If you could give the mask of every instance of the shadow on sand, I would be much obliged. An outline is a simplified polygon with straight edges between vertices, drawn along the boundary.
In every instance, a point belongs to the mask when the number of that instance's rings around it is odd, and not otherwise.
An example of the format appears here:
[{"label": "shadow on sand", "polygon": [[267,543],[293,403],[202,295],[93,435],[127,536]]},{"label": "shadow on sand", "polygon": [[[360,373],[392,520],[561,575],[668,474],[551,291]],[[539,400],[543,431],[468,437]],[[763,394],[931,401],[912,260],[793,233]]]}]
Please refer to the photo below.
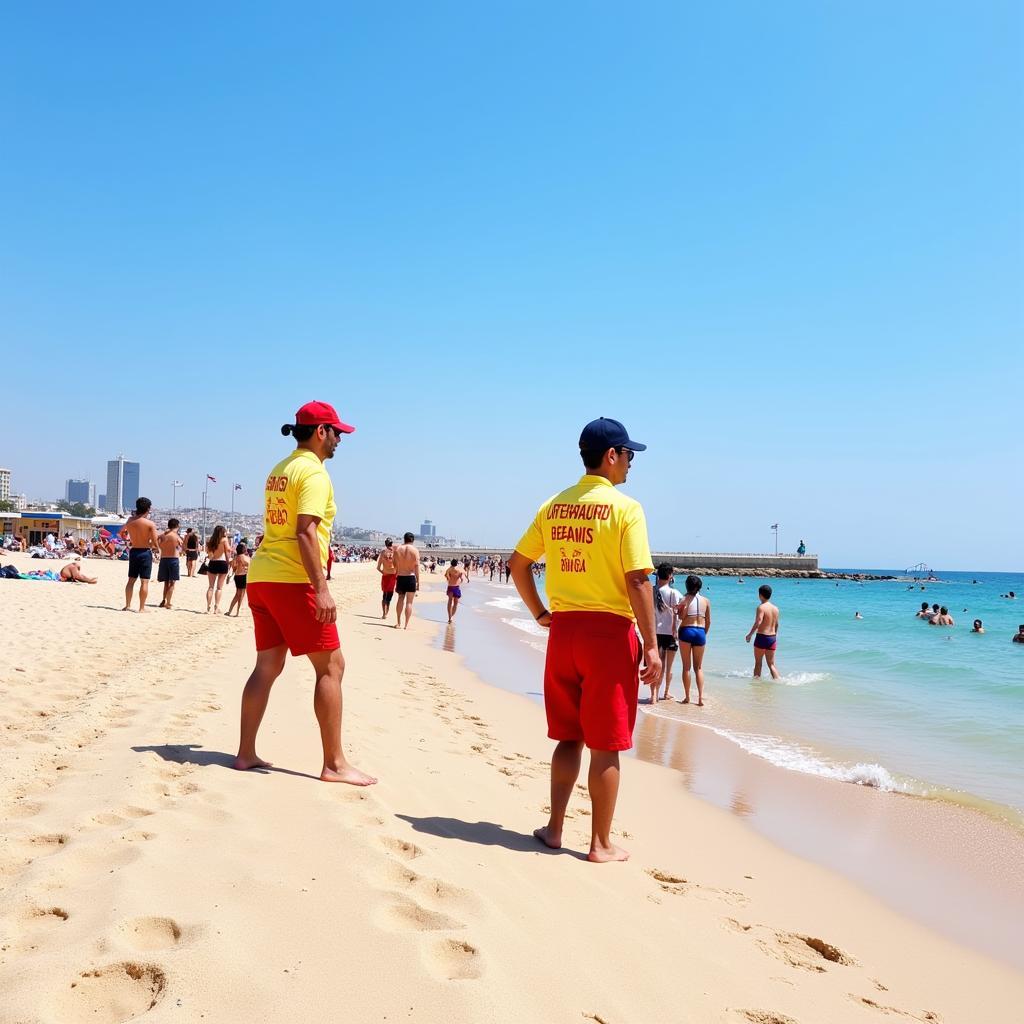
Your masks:
[{"label": "shadow on sand", "polygon": [[564,848],[556,850],[548,848],[531,834],[523,834],[511,831],[496,823],[483,821],[470,822],[448,817],[419,817],[403,814],[396,814],[397,818],[409,823],[415,831],[447,839],[453,839],[485,846],[499,846],[515,852],[566,855],[582,860],[587,859],[584,853]]},{"label": "shadow on sand", "polygon": [[[153,752],[166,761],[179,764],[188,764],[204,767],[220,767],[230,769],[235,759],[235,755],[227,752],[203,749],[199,744],[161,744],[132,746],[132,750],[139,753]],[[249,769],[249,773],[268,774],[281,774],[318,781],[318,777],[305,773],[275,766]]]}]

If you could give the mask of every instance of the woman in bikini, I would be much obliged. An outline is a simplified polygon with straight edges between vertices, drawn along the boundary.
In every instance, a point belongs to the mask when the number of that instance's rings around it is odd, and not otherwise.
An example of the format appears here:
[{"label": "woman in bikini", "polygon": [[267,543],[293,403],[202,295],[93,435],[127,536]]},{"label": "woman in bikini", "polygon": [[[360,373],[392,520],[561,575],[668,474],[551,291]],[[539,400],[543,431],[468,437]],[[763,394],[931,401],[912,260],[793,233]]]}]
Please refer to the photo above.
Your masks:
[{"label": "woman in bikini", "polygon": [[206,597],[207,613],[213,610],[214,614],[219,614],[219,607],[223,588],[229,569],[229,560],[234,556],[227,538],[225,528],[221,525],[217,525],[206,543],[208,584]]},{"label": "woman in bikini", "polygon": [[711,624],[710,601],[699,594],[702,584],[701,578],[690,574],[685,583],[686,593],[676,610],[680,625],[678,635],[680,652],[683,664],[682,670],[684,691],[683,705],[689,703],[691,682],[690,678],[691,666],[696,678],[698,706],[703,706],[704,675],[702,666],[707,637]]}]

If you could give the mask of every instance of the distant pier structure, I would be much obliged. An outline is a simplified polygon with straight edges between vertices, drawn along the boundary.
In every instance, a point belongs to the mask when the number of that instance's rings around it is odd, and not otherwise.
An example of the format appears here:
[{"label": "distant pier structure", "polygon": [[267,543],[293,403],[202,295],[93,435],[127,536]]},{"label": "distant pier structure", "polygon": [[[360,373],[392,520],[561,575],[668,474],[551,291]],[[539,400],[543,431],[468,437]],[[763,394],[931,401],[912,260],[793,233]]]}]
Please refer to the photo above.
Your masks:
[{"label": "distant pier structure", "polygon": [[[670,563],[676,570],[697,571],[727,575],[804,575],[814,576],[819,574],[819,560],[816,554],[803,555],[734,553],[680,552],[651,552],[654,565],[664,562]],[[514,549],[507,547],[473,547],[429,546],[421,545],[421,554],[443,559],[473,557],[480,555],[489,555],[508,558]]]}]

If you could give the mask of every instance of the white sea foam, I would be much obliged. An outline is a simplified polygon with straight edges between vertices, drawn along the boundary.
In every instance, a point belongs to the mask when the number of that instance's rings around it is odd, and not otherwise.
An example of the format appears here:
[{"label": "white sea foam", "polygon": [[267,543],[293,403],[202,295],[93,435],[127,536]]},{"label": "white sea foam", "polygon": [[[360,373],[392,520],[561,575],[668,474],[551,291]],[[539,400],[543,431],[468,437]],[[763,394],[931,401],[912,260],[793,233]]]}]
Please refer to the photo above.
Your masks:
[{"label": "white sea foam", "polygon": [[502,622],[535,637],[546,637],[548,631],[539,625],[532,619],[518,618],[506,618],[502,617]]},{"label": "white sea foam", "polygon": [[[761,677],[766,681],[796,687],[822,682],[831,678],[831,673],[825,672],[795,672],[787,674],[783,674],[778,680],[771,680],[769,674]],[[730,670],[720,674],[727,678],[733,678],[752,679],[750,670]]]},{"label": "white sea foam", "polygon": [[511,595],[496,598],[486,602],[487,605],[498,608],[505,611],[519,611],[525,608],[524,604],[518,596]]},{"label": "white sea foam", "polygon": [[[781,768],[844,782],[876,788],[888,792],[912,792],[911,787],[894,779],[888,770],[879,764],[858,763],[851,765],[829,761],[810,748],[771,736],[729,730],[702,723],[687,720],[686,724],[707,729],[728,740],[747,752]],[[679,715],[664,714],[653,708],[648,714],[679,720]]]}]

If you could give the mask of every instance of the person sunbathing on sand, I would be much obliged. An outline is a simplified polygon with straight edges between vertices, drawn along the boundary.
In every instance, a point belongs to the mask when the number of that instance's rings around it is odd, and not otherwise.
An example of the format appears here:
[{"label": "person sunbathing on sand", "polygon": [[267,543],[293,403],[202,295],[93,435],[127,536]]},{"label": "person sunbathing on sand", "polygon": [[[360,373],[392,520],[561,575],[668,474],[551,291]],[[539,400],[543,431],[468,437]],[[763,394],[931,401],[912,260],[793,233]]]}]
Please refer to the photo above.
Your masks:
[{"label": "person sunbathing on sand", "polygon": [[60,577],[61,581],[70,582],[80,582],[90,584],[96,584],[98,579],[85,576],[82,572],[77,558],[76,560],[63,567],[60,573]]}]

